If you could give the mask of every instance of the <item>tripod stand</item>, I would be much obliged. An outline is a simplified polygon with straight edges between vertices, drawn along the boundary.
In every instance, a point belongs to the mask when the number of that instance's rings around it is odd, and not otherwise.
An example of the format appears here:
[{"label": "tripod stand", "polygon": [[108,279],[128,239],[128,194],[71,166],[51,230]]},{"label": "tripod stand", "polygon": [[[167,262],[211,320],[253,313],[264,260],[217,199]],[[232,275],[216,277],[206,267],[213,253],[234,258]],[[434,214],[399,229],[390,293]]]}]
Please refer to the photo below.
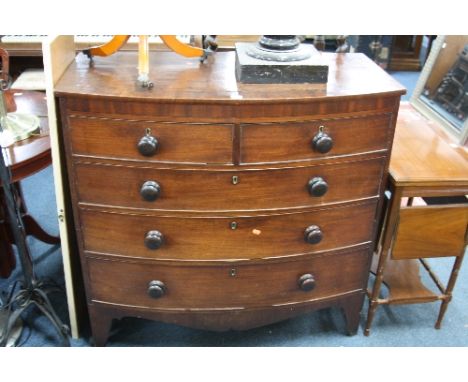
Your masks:
[{"label": "tripod stand", "polygon": [[[63,346],[70,346],[69,337],[69,330],[67,326],[63,324],[55,312],[53,307],[47,295],[51,290],[41,281],[36,278],[32,259],[26,239],[26,235],[22,218],[17,202],[18,198],[17,192],[11,181],[12,177],[9,168],[6,164],[2,150],[0,154],[0,186],[4,188],[5,208],[5,215],[10,225],[13,238],[16,245],[23,275],[23,279],[18,292],[13,289],[5,303],[0,308],[0,310],[6,311],[7,317],[5,327],[0,329],[0,345],[5,346],[11,331],[20,315],[29,308],[29,306],[34,305],[50,320],[54,327],[60,335]],[[3,95],[3,91],[6,87],[6,83],[0,79],[0,132],[4,127],[4,119],[6,115],[6,107]]]}]

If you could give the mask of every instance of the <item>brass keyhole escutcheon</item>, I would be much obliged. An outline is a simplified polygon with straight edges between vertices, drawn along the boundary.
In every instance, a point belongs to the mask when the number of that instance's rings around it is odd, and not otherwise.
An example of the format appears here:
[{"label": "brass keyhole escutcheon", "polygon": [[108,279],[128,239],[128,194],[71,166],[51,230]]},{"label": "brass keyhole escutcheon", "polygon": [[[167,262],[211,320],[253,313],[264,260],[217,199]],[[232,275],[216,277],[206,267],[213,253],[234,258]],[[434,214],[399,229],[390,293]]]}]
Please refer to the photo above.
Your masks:
[{"label": "brass keyhole escutcheon", "polygon": [[145,131],[146,136],[151,136],[152,130],[151,132],[151,128],[146,128]]},{"label": "brass keyhole escutcheon", "polygon": [[232,176],[232,184],[235,185],[239,183],[239,177],[237,176]]},{"label": "brass keyhole escutcheon", "polygon": [[232,230],[236,230],[238,226],[238,223],[234,221],[230,223],[230,227]]},{"label": "brass keyhole escutcheon", "polygon": [[235,277],[237,273],[237,272],[235,268],[231,268],[233,269],[230,269],[229,274],[231,277]]}]

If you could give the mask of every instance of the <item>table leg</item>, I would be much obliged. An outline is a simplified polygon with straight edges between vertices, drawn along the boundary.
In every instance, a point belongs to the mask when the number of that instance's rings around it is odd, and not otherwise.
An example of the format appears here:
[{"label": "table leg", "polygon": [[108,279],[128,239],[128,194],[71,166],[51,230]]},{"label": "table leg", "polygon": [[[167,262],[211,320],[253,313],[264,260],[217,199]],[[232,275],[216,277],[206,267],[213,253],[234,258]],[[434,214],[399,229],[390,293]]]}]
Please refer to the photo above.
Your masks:
[{"label": "table leg", "polygon": [[388,257],[395,228],[398,217],[400,207],[402,191],[401,189],[393,189],[386,222],[382,228],[381,234],[383,234],[382,246],[379,252],[379,257],[374,284],[370,298],[369,305],[368,315],[364,332],[367,337],[370,333],[370,328],[377,308],[379,304],[379,296],[384,276],[385,265]]},{"label": "table leg", "polygon": [[447,286],[445,293],[445,297],[442,302],[437,321],[435,325],[435,329],[440,329],[443,318],[447,309],[448,305],[452,298],[452,292],[463,260],[464,254],[465,249],[463,249],[463,253],[458,257],[456,257],[452,270]]},{"label": "table leg", "polygon": [[27,235],[30,235],[48,244],[60,244],[60,237],[53,236],[44,231],[34,218],[28,214],[22,216],[25,229]]},{"label": "table leg", "polygon": [[[4,212],[4,202],[3,189],[0,185],[0,277],[4,278],[8,278],[13,270],[15,269],[16,261],[12,246],[14,243],[9,224],[6,219]],[[34,237],[48,244],[60,244],[60,238],[50,235],[46,232],[43,229],[33,217],[28,214],[25,204],[20,184],[16,181],[15,186],[17,189],[20,201],[18,201],[26,234]]]},{"label": "table leg", "polygon": [[28,213],[23,194],[22,189],[20,182],[13,183],[17,189],[17,193],[20,197],[19,204],[20,210],[22,214],[23,223],[27,235],[31,235],[39,240],[48,244],[60,244],[60,237],[53,236],[44,231],[44,230],[34,218]]}]

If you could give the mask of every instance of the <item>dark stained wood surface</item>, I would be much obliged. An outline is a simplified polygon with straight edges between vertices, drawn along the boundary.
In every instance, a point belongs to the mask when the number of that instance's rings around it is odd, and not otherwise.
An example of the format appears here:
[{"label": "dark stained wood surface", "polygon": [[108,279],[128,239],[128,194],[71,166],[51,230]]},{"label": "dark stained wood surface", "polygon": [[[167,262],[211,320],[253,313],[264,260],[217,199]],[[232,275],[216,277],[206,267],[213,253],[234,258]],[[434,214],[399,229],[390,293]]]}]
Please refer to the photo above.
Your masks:
[{"label": "dark stained wood surface", "polygon": [[[362,289],[363,271],[368,261],[367,250],[331,256],[318,256],[296,261],[267,263],[251,265],[198,266],[197,270],[183,264],[169,266],[141,263],[130,261],[125,262],[93,258],[87,258],[93,291],[93,300],[116,304],[157,309],[204,309],[235,308],[260,307],[298,303]],[[147,294],[148,283],[153,280],[160,280],[167,286],[167,293],[159,299],[152,298]],[[305,292],[298,287],[298,280],[300,275],[312,273],[316,279],[316,287],[311,291]]]},{"label": "dark stained wood surface", "polygon": [[[155,52],[150,54],[149,77],[155,82],[151,92],[136,85],[137,71],[137,53],[122,52],[106,58],[96,57],[94,66],[90,67],[88,59],[82,55],[77,56],[76,62],[72,64],[56,86],[56,93],[61,96],[68,94],[75,96],[89,96],[127,97],[133,99],[184,101],[195,103],[202,101],[225,102],[246,102],[295,101],[304,102],[333,97],[351,97],[382,94],[397,96],[405,93],[406,89],[363,54],[342,54],[320,53],[324,62],[329,64],[329,79],[327,84],[305,84],[291,85],[287,84],[263,85],[238,84],[235,77],[235,52],[218,52],[203,65],[196,59],[186,59],[172,52]],[[108,80],[115,77],[115,81]]]},{"label": "dark stained wood surface", "polygon": [[[90,251],[138,258],[181,260],[234,260],[257,259],[295,255],[334,249],[369,242],[372,235],[372,219],[375,212],[375,200],[362,204],[350,205],[337,208],[315,209],[305,213],[294,213],[247,217],[245,213],[237,217],[187,217],[182,214],[166,213],[143,215],[94,210],[84,210],[80,212],[82,224],[84,249]],[[164,244],[157,250],[149,250],[144,243],[146,232],[158,229],[164,236]],[[323,239],[318,244],[308,244],[304,238],[304,231],[311,225],[318,225],[323,234]],[[236,229],[231,228],[232,221],[238,225]],[[356,221],[362,222],[356,226]]]},{"label": "dark stained wood surface", "polygon": [[105,346],[113,319],[129,316],[134,316],[200,329],[220,332],[230,330],[246,330],[274,323],[307,313],[312,309],[316,310],[333,307],[342,308],[346,319],[347,334],[355,334],[358,327],[359,313],[363,303],[363,295],[361,290],[355,290],[344,294],[332,295],[327,297],[304,302],[270,306],[264,308],[226,309],[219,309],[209,310],[203,309],[181,310],[173,309],[159,310],[112,304],[101,302],[90,302],[89,307],[93,337],[97,346]]},{"label": "dark stained wood surface", "polygon": [[[119,120],[88,118],[77,118],[69,117],[69,131],[73,152],[79,155],[95,156],[111,158],[134,159],[149,161],[198,163],[232,163],[233,124],[216,125],[171,123],[156,123],[127,120]],[[146,129],[150,129],[152,134],[158,141],[158,150],[153,156],[147,157],[141,155],[137,149],[137,145],[140,139],[146,135]]]},{"label": "dark stained wood surface", "polygon": [[[348,333],[357,331],[370,262],[369,258],[390,151],[402,87],[363,55],[322,55],[331,63],[329,84],[325,85],[240,85],[235,81],[233,53],[219,53],[205,64],[168,53],[152,54],[151,75],[156,87],[149,91],[136,86],[136,55],[123,53],[97,61],[92,68],[82,57],[69,67],[57,86],[75,219],[94,336],[98,344],[104,344],[112,318],[134,315],[213,330],[246,329],[274,322],[304,312],[328,306],[340,306],[346,315]],[[310,143],[321,123],[337,142],[329,154],[317,155],[311,150]],[[136,150],[136,144],[148,126],[161,143],[160,152],[151,157],[142,157]],[[151,203],[142,199],[139,188],[148,180],[158,182],[161,190],[159,198]],[[315,176],[329,184],[324,196],[311,196],[306,185]],[[167,294],[157,300],[148,296],[148,282],[159,279],[167,288]],[[148,231],[158,231],[165,237],[162,247],[151,250],[144,245]],[[308,294],[299,288],[298,279],[308,273],[317,274],[317,286]],[[306,243],[304,233],[309,226],[317,226],[323,240],[315,244]],[[154,294],[162,290],[157,282]]]},{"label": "dark stained wood surface", "polygon": [[7,165],[11,166],[11,169],[14,182],[18,181],[39,171],[51,164],[51,154],[50,139],[48,133],[48,129],[47,110],[45,98],[45,94],[41,92],[15,90],[13,93],[17,108],[17,113],[22,113],[35,115],[39,117],[40,125],[40,130],[38,134],[27,139],[19,141],[4,150],[5,160]]},{"label": "dark stained wood surface", "polygon": [[[125,162],[126,166],[118,165],[101,164],[94,162],[83,164],[84,158],[74,164],[77,191],[80,202],[85,203],[148,209],[177,210],[248,210],[290,208],[336,203],[378,196],[380,184],[375,180],[381,177],[384,156],[371,159],[293,168],[248,169],[240,168],[221,171],[214,171],[210,169],[175,169],[164,167],[160,169],[140,163],[131,163]],[[140,194],[141,187],[147,181],[156,181],[161,189],[159,198],[150,202],[144,200]],[[312,196],[307,187],[309,180],[320,176],[328,185],[328,191],[321,197]],[[237,184],[233,184],[233,176],[237,176]]]},{"label": "dark stained wood surface", "polygon": [[[354,155],[371,151],[386,150],[388,143],[388,134],[391,121],[391,113],[381,115],[335,119],[322,119],[306,122],[262,124],[241,124],[241,163],[255,163],[314,159],[321,159],[341,155]],[[321,153],[313,149],[311,143],[313,139],[319,132],[319,127],[323,127],[323,131],[333,140],[333,147],[328,153]]]},{"label": "dark stained wood surface", "polygon": [[275,100],[267,103],[259,101],[243,102],[236,100],[221,102],[195,100],[198,102],[174,100],[162,100],[147,98],[140,100],[133,100],[125,96],[125,89],[122,89],[122,96],[117,98],[93,97],[88,98],[70,95],[65,98],[61,98],[62,108],[71,116],[113,119],[120,119],[156,122],[211,123],[262,123],[302,121],[324,118],[336,118],[383,113],[392,113],[399,107],[399,98],[383,93],[373,97],[351,97],[343,99],[328,100],[327,98],[320,98],[314,99],[309,102]]}]

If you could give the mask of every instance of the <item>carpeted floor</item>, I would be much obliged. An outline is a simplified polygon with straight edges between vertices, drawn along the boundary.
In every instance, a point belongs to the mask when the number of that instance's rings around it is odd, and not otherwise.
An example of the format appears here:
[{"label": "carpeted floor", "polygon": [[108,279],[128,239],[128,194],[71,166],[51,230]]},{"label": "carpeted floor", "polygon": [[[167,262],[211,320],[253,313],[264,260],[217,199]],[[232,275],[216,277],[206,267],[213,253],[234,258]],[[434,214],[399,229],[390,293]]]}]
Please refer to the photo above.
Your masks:
[{"label": "carpeted floor", "polygon": [[[338,309],[326,309],[272,325],[248,331],[219,333],[197,330],[156,322],[133,318],[127,318],[114,323],[112,335],[109,339],[108,346],[138,346],[193,347],[198,346],[221,347],[270,347],[347,347],[454,346],[468,346],[468,266],[464,265],[461,270],[455,290],[441,329],[433,329],[440,303],[419,304],[387,307],[380,307],[377,311],[370,337],[365,337],[362,330],[367,312],[367,302],[362,312],[361,325],[357,335],[350,337],[344,334],[344,318]],[[58,234],[52,169],[48,168],[23,181],[23,188],[27,205],[31,213],[47,231],[53,234]],[[63,274],[60,247],[47,245],[33,238],[29,238],[29,242],[36,266],[37,275],[41,278],[48,278],[63,286]],[[24,316],[25,327],[19,342],[20,346],[38,347],[59,345],[58,337],[45,317],[40,315],[36,309],[31,309]],[[432,259],[431,264],[439,275],[442,281],[446,281],[452,265],[453,259]],[[64,291],[51,295],[52,302],[63,321],[68,322],[66,301]],[[408,99],[417,78],[417,73],[397,72],[394,76],[410,90],[404,99]],[[17,270],[9,280],[0,279],[0,291],[5,292],[19,275]],[[90,346],[89,337],[85,332],[83,338],[72,340],[72,345],[77,347]]]}]

